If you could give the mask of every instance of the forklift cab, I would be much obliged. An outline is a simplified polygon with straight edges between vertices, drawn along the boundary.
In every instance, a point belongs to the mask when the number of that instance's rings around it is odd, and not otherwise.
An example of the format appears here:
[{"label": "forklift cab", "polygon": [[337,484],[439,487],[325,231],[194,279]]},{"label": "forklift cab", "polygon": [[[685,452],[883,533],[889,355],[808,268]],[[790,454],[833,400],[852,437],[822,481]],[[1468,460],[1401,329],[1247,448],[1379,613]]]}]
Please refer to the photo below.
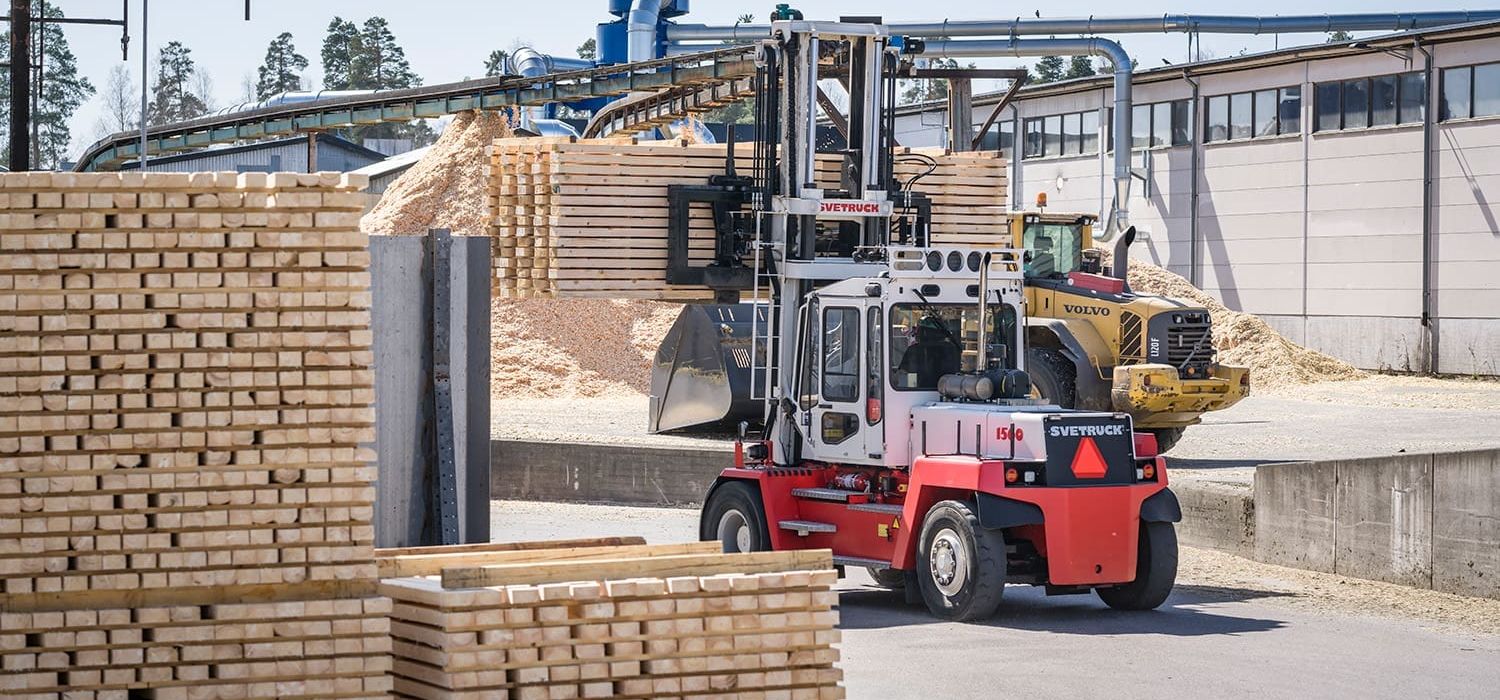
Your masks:
[{"label": "forklift cab", "polygon": [[[804,456],[843,463],[905,467],[909,409],[941,400],[939,381],[948,375],[976,375],[982,370],[1017,370],[1024,364],[1020,283],[997,275],[990,277],[984,333],[980,332],[978,286],[967,255],[960,259],[958,271],[948,269],[944,255],[942,269],[934,272],[923,263],[923,277],[911,279],[903,275],[840,281],[816,291],[801,308],[797,383]],[[1015,261],[996,261],[996,265],[1015,269]],[[981,368],[980,338],[986,345]],[[977,269],[980,258],[975,254],[972,264]]]}]

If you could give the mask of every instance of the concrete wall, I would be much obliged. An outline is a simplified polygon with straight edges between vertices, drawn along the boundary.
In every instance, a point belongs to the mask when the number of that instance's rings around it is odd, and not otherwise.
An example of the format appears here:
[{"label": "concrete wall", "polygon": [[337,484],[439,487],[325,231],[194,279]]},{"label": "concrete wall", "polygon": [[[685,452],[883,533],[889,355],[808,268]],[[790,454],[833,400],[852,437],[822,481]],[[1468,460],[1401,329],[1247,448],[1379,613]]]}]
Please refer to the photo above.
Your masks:
[{"label": "concrete wall", "polygon": [[[1321,82],[1423,70],[1419,51],[1411,62],[1378,51],[1351,56],[1314,58],[1198,75],[1193,145],[1135,150],[1133,165],[1147,177],[1134,183],[1130,209],[1133,222],[1151,233],[1136,254],[1189,278],[1234,309],[1265,316],[1299,342],[1369,369],[1500,375],[1500,226],[1500,116],[1434,123],[1431,144],[1433,185],[1431,210],[1430,324],[1423,324],[1423,128],[1420,123],[1314,133],[1314,86]],[[1012,205],[1029,206],[1038,192],[1047,192],[1051,209],[1108,212],[1111,158],[1093,155],[1023,159],[1012,167]],[[1210,96],[1297,86],[1302,88],[1301,133],[1204,144],[1204,106]],[[1004,117],[1015,120],[1019,144],[1025,119],[1106,107],[1113,98],[1106,79],[1065,92],[1019,98]],[[1493,37],[1431,45],[1434,71],[1428,90],[1429,109],[1438,104],[1441,68],[1500,61],[1500,42]],[[1194,87],[1174,67],[1140,74],[1134,95],[1137,105],[1191,97]],[[940,145],[945,131],[943,112],[900,116],[897,128],[904,145]],[[1101,118],[1101,143],[1109,120]]]},{"label": "concrete wall", "polygon": [[1475,596],[1500,598],[1500,450],[1410,455],[1377,458],[1260,466],[1255,474],[1254,557],[1260,561]]},{"label": "concrete wall", "polygon": [[491,445],[491,478],[490,493],[492,498],[552,501],[608,502],[647,505],[675,505],[700,503],[719,472],[733,462],[730,450],[667,448],[560,442],[494,440]]}]

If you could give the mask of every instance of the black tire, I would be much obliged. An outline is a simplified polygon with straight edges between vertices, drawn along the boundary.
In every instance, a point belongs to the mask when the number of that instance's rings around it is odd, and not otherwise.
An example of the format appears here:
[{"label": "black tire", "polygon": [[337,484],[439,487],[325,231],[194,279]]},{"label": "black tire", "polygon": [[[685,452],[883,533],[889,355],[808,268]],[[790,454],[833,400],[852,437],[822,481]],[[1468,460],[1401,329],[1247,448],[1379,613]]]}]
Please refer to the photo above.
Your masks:
[{"label": "black tire", "polygon": [[1156,608],[1166,601],[1174,586],[1178,563],[1178,547],[1173,524],[1168,522],[1143,522],[1140,530],[1136,577],[1132,583],[1110,588],[1095,589],[1098,595],[1109,607],[1121,610],[1150,610]]},{"label": "black tire", "polygon": [[764,551],[770,550],[769,532],[760,495],[752,484],[742,481],[730,481],[716,488],[705,505],[700,523],[700,541],[721,541],[725,553]]},{"label": "black tire", "polygon": [[1185,427],[1177,427],[1173,428],[1159,428],[1149,430],[1156,436],[1158,454],[1164,454],[1171,449],[1179,442],[1185,431]]},{"label": "black tire", "polygon": [[[1006,578],[1006,552],[1003,534],[997,530],[988,530],[981,527],[971,507],[966,503],[951,500],[937,503],[924,518],[918,545],[916,576],[923,600],[934,615],[948,620],[967,621],[991,617],[1001,601]],[[952,571],[944,571],[950,564]]]},{"label": "black tire", "polygon": [[887,589],[896,590],[904,589],[906,585],[906,571],[884,567],[867,567],[868,573],[877,585]]},{"label": "black tire", "polygon": [[1031,348],[1028,352],[1026,369],[1035,390],[1042,398],[1062,408],[1074,408],[1076,404],[1076,366],[1058,350],[1047,348]]}]

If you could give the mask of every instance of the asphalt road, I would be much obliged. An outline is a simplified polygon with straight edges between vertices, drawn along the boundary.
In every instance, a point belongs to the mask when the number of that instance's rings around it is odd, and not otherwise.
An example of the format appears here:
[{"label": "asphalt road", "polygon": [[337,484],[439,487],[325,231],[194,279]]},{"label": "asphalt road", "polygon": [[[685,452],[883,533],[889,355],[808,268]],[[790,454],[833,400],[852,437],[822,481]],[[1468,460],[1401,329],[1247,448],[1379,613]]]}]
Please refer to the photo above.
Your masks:
[{"label": "asphalt road", "polygon": [[[1214,553],[1184,550],[1184,573],[1165,607],[1145,614],[1110,611],[1093,596],[1046,597],[1030,587],[1009,587],[999,615],[984,624],[963,624],[935,621],[919,606],[906,606],[897,594],[874,588],[862,570],[841,582],[842,665],[850,698],[1163,698],[1475,698],[1500,696],[1500,637],[1484,632],[1500,629],[1500,604],[1377,584],[1350,581],[1308,572],[1290,572]],[[640,534],[650,543],[695,540],[697,510],[497,502],[492,509],[492,539],[517,540]],[[1487,622],[1476,628],[1412,615],[1404,595],[1424,602],[1438,619],[1444,609],[1464,608]]]}]

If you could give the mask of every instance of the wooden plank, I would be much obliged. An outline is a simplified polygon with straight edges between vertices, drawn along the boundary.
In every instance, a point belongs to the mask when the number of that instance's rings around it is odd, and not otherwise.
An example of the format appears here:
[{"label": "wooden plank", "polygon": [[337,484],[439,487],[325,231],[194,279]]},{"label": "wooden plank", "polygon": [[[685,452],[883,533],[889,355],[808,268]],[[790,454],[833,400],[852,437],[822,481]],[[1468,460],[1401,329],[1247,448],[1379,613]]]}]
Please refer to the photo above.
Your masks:
[{"label": "wooden plank", "polygon": [[584,547],[599,547],[619,545],[646,545],[644,538],[637,536],[612,536],[605,537],[513,542],[497,542],[454,545],[422,546],[399,548],[375,548],[374,553],[377,560],[411,555],[461,554],[480,552],[495,552]]},{"label": "wooden plank", "polygon": [[633,557],[547,564],[528,563],[445,569],[442,574],[443,587],[448,589],[480,586],[609,580],[613,578],[660,577],[730,573],[757,573],[779,571],[800,571],[832,568],[831,550],[793,550],[789,551],[722,554],[694,554],[643,558]]},{"label": "wooden plank", "polygon": [[627,557],[653,557],[692,554],[705,554],[719,552],[722,546],[716,542],[693,542],[689,543],[654,545],[614,545],[563,547],[492,551],[455,552],[431,554],[418,554],[390,557],[378,560],[381,577],[406,577],[439,574],[445,569],[481,566],[506,563],[578,561]]}]

